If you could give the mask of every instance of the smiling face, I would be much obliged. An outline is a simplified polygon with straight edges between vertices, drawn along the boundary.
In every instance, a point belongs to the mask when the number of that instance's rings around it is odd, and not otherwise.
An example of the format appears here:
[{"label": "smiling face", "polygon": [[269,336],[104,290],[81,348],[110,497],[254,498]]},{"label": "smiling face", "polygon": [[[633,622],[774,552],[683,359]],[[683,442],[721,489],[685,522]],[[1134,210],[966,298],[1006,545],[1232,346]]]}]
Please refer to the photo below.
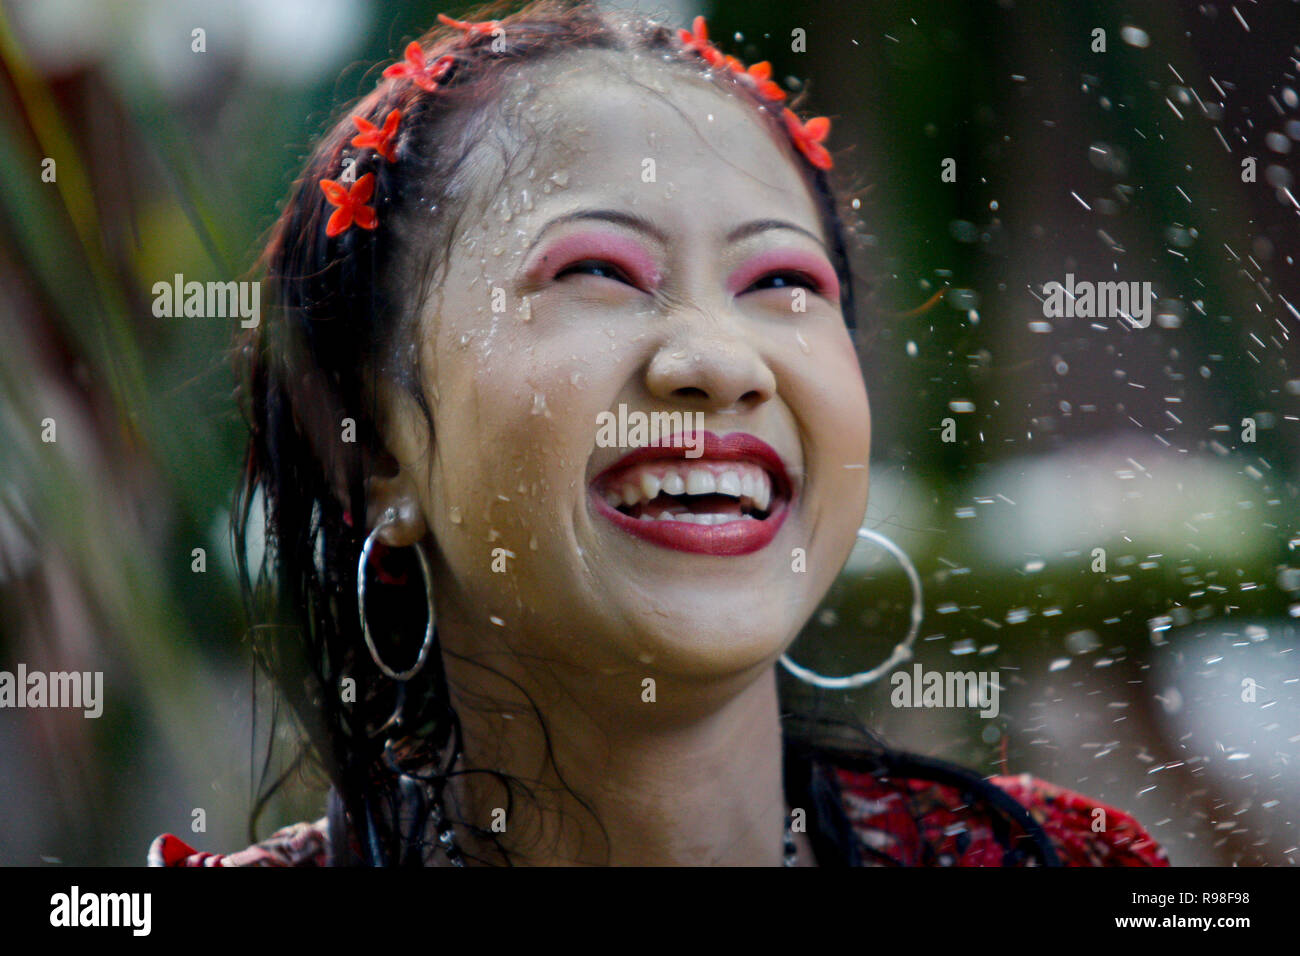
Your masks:
[{"label": "smiling face", "polygon": [[[472,654],[490,634],[526,659],[535,654],[574,674],[659,673],[689,679],[759,672],[793,639],[842,568],[866,507],[870,424],[864,385],[839,305],[839,291],[815,204],[790,148],[776,140],[754,108],[676,65],[588,51],[528,67],[506,92],[508,167],[497,146],[483,146],[471,161],[475,188],[416,334],[434,433],[409,401],[392,391],[388,440],[432,533],[440,627],[447,650]],[[609,447],[610,438],[669,443],[676,432],[676,448]],[[657,428],[638,436],[637,421]]]}]

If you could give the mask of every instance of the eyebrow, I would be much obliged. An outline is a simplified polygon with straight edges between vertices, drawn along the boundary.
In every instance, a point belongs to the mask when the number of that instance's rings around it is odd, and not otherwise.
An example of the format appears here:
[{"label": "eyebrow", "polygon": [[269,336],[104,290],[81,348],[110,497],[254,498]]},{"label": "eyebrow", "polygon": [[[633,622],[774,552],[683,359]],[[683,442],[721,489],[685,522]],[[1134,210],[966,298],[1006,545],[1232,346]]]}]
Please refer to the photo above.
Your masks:
[{"label": "eyebrow", "polygon": [[765,231],[776,229],[792,230],[808,237],[815,241],[829,254],[825,241],[818,235],[800,226],[788,221],[776,219],[759,219],[742,224],[731,231],[726,238],[729,243],[736,242],[740,240]]},{"label": "eyebrow", "polygon": [[[550,229],[568,222],[586,220],[602,221],[624,226],[650,236],[663,245],[670,245],[669,238],[666,233],[649,220],[639,215],[618,210],[602,209],[592,209],[572,212],[556,217],[545,224],[529,246],[530,252]],[[746,222],[731,230],[726,237],[727,243],[733,243],[765,231],[780,229],[794,231],[810,238],[830,254],[824,239],[805,228],[785,220],[767,218]]]}]

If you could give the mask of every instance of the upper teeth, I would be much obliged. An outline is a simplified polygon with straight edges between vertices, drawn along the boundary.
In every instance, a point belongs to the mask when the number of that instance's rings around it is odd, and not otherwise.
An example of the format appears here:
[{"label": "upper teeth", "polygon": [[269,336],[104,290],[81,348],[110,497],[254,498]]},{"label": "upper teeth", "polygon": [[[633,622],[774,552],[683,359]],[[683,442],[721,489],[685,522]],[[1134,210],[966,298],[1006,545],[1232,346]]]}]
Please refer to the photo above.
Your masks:
[{"label": "upper teeth", "polygon": [[660,461],[634,466],[603,492],[606,500],[613,507],[634,505],[652,500],[662,492],[671,495],[689,495],[720,494],[739,499],[747,499],[756,510],[766,511],[771,503],[772,489],[770,476],[761,466],[748,462],[718,462],[707,464],[682,464]]}]

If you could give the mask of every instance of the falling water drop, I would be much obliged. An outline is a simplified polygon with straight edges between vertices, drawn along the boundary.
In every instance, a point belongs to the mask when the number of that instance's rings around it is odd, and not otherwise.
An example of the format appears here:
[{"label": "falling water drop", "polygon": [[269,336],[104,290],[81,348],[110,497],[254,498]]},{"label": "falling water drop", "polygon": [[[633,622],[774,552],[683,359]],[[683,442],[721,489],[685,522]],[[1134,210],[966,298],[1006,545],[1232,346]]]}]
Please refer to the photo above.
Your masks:
[{"label": "falling water drop", "polygon": [[1132,25],[1126,25],[1121,28],[1121,37],[1124,42],[1129,45],[1138,48],[1145,48],[1149,46],[1150,40],[1149,36],[1144,30]]}]

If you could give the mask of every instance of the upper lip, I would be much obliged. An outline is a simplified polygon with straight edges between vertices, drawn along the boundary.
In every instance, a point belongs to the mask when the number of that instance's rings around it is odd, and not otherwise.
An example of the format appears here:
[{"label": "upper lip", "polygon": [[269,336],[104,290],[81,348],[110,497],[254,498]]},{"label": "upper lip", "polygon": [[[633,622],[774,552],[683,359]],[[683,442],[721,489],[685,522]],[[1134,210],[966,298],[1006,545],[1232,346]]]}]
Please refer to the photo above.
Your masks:
[{"label": "upper lip", "polygon": [[[645,461],[682,460],[693,462],[726,460],[749,461],[761,466],[773,477],[773,495],[787,499],[791,498],[791,481],[782,458],[769,444],[754,435],[742,432],[733,432],[721,437],[710,431],[697,432],[678,432],[655,443],[634,449],[600,472],[590,485],[602,491],[608,478],[634,465]],[[699,446],[702,437],[702,455],[687,459],[686,452]],[[691,449],[686,448],[685,439],[690,439]]]}]

